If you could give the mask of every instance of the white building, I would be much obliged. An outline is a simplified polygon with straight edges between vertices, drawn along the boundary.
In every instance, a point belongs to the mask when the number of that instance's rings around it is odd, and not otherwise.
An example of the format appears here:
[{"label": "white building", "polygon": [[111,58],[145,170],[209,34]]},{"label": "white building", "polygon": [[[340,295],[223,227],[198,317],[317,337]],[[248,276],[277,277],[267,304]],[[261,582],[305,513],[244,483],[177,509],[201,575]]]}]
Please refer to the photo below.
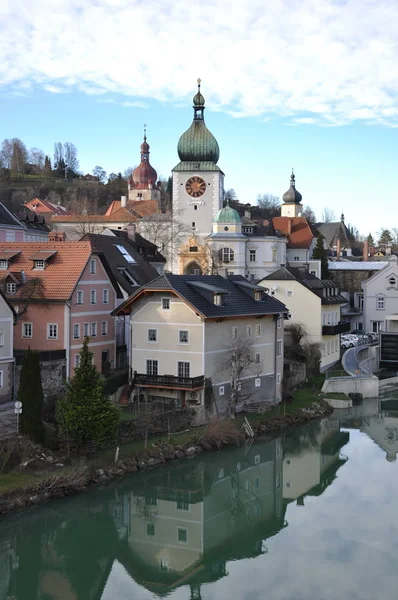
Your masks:
[{"label": "white building", "polygon": [[[181,407],[191,405],[196,407],[198,421],[204,421],[205,407],[211,414],[215,409],[218,414],[225,414],[232,388],[236,391],[237,407],[242,409],[245,402],[267,401],[273,403],[280,402],[283,371],[283,345],[284,317],[288,311],[283,304],[265,293],[263,289],[238,276],[226,280],[219,275],[213,276],[163,275],[141,288],[112,313],[117,316],[130,315],[132,337],[131,346],[131,370],[134,374],[134,395],[150,401]],[[251,356],[242,372],[238,374],[239,367],[243,364],[241,352]],[[210,395],[205,403],[205,381],[210,382]]]},{"label": "white building", "polygon": [[362,281],[364,322],[364,330],[367,332],[372,332],[376,333],[380,331],[391,332],[398,332],[398,258],[393,254],[389,260],[382,269],[377,271],[367,281]]},{"label": "white building", "polygon": [[281,302],[285,303],[290,313],[289,323],[302,325],[307,333],[307,340],[311,343],[317,343],[321,344],[322,357],[320,370],[324,371],[340,359],[340,334],[349,331],[349,323],[341,323],[341,306],[346,303],[346,299],[341,296],[338,289],[332,281],[319,279],[307,271],[305,267],[281,267],[278,271],[264,278],[258,285],[265,287],[270,294]]}]

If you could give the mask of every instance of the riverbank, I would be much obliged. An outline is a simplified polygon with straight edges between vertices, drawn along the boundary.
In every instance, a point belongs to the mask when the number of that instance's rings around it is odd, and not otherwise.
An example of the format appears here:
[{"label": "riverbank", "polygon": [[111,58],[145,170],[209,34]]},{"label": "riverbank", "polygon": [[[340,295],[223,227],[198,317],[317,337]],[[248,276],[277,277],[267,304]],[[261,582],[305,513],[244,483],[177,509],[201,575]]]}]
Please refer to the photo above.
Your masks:
[{"label": "riverbank", "polygon": [[115,448],[109,449],[89,459],[82,460],[70,466],[59,466],[56,470],[53,465],[37,473],[16,471],[0,476],[0,515],[4,515],[16,509],[36,505],[51,499],[60,498],[85,491],[91,486],[105,483],[123,475],[155,468],[169,461],[190,458],[206,451],[219,450],[228,445],[241,445],[246,437],[242,425],[245,416],[248,418],[255,437],[266,434],[275,434],[294,426],[302,425],[329,415],[333,410],[327,403],[317,397],[316,393],[308,390],[305,395],[301,393],[293,404],[280,405],[262,415],[249,415],[240,416],[233,420],[216,420],[205,426],[168,437],[150,438],[146,449],[142,439],[127,443],[120,447],[118,460],[115,464]]}]

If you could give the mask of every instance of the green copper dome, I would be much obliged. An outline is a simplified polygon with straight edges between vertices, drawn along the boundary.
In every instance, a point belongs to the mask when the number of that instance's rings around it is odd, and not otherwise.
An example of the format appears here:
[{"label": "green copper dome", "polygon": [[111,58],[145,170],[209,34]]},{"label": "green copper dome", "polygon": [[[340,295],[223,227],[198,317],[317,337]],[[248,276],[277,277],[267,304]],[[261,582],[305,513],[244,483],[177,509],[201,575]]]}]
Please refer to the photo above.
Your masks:
[{"label": "green copper dome", "polygon": [[219,147],[216,139],[207,128],[204,121],[204,108],[205,100],[200,90],[200,80],[198,80],[198,91],[193,99],[194,115],[194,119],[189,129],[183,133],[179,140],[177,149],[180,160],[184,162],[192,161],[193,162],[208,162],[217,163],[219,158]]},{"label": "green copper dome", "polygon": [[215,218],[215,222],[224,223],[241,223],[241,219],[238,212],[227,204],[226,206],[219,211],[217,217]]}]

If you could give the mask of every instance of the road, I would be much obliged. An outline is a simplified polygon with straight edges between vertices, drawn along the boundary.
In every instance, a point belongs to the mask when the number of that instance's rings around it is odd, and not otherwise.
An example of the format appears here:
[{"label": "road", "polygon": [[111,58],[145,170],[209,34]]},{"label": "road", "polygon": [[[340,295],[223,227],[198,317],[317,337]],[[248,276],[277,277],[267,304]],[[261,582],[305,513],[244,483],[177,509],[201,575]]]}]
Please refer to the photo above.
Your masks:
[{"label": "road", "polygon": [[0,439],[9,435],[16,433],[16,416],[14,412],[14,402],[8,402],[10,403],[0,404]]}]

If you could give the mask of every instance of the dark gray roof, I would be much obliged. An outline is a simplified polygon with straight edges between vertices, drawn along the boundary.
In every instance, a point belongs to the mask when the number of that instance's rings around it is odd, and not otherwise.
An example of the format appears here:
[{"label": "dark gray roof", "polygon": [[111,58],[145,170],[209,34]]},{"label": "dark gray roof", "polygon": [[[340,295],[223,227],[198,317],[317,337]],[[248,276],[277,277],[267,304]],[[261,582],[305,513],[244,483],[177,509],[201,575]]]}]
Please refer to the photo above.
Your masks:
[{"label": "dark gray roof", "polygon": [[[134,244],[124,237],[116,237],[112,235],[92,234],[86,234],[83,239],[88,240],[102,253],[112,272],[119,286],[129,294],[131,294],[139,287],[159,277],[159,273],[137,250]],[[120,251],[116,245],[122,246],[135,262],[129,262]],[[128,275],[124,274],[126,271],[133,278],[133,282],[129,280]]]},{"label": "dark gray roof", "polygon": [[6,202],[8,201],[2,203],[5,208],[14,218],[19,225],[26,228],[31,231],[36,231],[48,233],[51,229],[46,223],[44,216],[35,212],[27,207],[13,202]]},{"label": "dark gray roof", "polygon": [[147,262],[166,263],[166,259],[159,251],[157,246],[153,243],[143,237],[139,233],[135,233],[135,241],[129,240],[127,231],[123,230],[117,230],[111,229],[112,233],[116,236],[127,241],[129,244],[133,245],[136,249]]},{"label": "dark gray roof", "polygon": [[293,203],[298,204],[302,201],[302,196],[295,187],[295,176],[293,171],[292,171],[289,190],[283,194],[283,202],[286,203]]},{"label": "dark gray roof", "polygon": [[23,228],[23,226],[15,216],[11,213],[6,205],[7,203],[2,202],[4,203],[0,203],[0,225],[2,225],[11,226],[16,228],[18,227]]},{"label": "dark gray roof", "polygon": [[[330,280],[322,280],[313,275],[308,272],[305,267],[286,267],[282,266],[279,270],[263,278],[262,281],[271,280],[284,280],[297,281],[314,293],[321,299],[321,303],[326,305],[337,304],[347,304],[347,299],[340,295],[339,290],[334,282]],[[336,290],[336,295],[325,295],[325,290],[327,289]]]},{"label": "dark gray roof", "polygon": [[344,247],[350,247],[350,233],[346,225],[342,222],[331,222],[327,223],[318,223],[314,225],[319,232],[324,238],[324,243],[326,248],[336,245],[338,238]]},{"label": "dark gray roof", "polygon": [[[219,275],[178,275],[166,274],[144,286],[115,310],[114,314],[126,312],[133,298],[139,295],[140,291],[148,289],[169,290],[175,292],[191,305],[202,315],[206,318],[225,317],[255,316],[285,313],[289,312],[284,304],[269,295],[263,290],[263,300],[257,301],[241,288],[238,283],[249,283],[243,276],[236,276],[226,279]],[[212,300],[212,295],[222,293],[222,305],[216,305]]]}]

